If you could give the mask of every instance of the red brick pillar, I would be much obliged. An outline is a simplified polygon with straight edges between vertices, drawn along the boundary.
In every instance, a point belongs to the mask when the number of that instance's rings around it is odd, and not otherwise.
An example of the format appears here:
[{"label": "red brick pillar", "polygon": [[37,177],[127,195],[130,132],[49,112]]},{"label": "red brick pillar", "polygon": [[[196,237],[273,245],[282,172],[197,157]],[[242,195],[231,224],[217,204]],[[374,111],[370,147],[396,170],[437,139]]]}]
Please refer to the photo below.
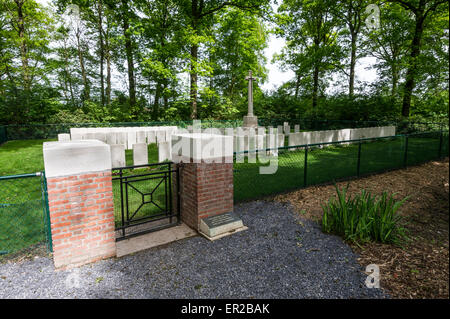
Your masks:
[{"label": "red brick pillar", "polygon": [[44,160],[47,182],[53,250],[54,263],[56,268],[65,268],[77,266],[113,256],[116,254],[114,223],[114,211],[111,174],[111,162],[109,146],[99,141],[93,140],[71,142],[50,142],[44,143]]},{"label": "red brick pillar", "polygon": [[233,211],[233,137],[218,134],[198,133],[177,133],[172,135],[172,158],[174,162],[178,163],[180,183],[180,201],[181,217],[182,221],[195,230],[199,230],[200,221],[205,218]]},{"label": "red brick pillar", "polygon": [[233,211],[233,163],[203,163],[180,163],[180,189],[181,211],[181,217],[182,221],[195,230],[199,229],[200,219],[224,213]]}]

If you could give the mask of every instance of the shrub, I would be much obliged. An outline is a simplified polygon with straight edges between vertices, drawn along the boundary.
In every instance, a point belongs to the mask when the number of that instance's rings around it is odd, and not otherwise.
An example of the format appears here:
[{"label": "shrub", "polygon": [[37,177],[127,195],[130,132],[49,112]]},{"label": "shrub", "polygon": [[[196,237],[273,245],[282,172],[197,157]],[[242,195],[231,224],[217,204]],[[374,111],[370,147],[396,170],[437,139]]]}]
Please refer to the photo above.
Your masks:
[{"label": "shrub", "polygon": [[402,218],[396,212],[407,199],[407,197],[399,201],[394,199],[394,194],[389,194],[384,191],[380,197],[372,196],[370,192],[362,189],[361,193],[354,196],[347,196],[347,187],[340,189],[336,186],[337,197],[331,198],[326,205],[321,204],[323,209],[322,226],[322,230],[327,233],[333,233],[341,236],[346,240],[352,241],[358,244],[370,241],[375,241],[383,243],[388,243],[399,244],[406,239],[406,230],[402,225]]}]

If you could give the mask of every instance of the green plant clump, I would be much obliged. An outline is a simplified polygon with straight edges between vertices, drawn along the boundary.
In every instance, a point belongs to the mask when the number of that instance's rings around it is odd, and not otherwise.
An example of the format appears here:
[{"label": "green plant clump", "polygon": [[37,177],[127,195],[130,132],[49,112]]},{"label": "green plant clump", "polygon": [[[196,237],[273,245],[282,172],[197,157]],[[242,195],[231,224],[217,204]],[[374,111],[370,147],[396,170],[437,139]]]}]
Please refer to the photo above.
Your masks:
[{"label": "green plant clump", "polygon": [[400,244],[407,238],[406,234],[406,230],[403,226],[402,219],[396,212],[407,199],[407,197],[399,201],[394,199],[395,194],[389,194],[384,191],[380,197],[374,196],[369,192],[363,189],[360,194],[353,196],[347,196],[348,185],[341,190],[336,186],[337,197],[331,198],[326,205],[322,204],[323,211],[322,224],[322,230],[327,233],[333,233],[341,236],[346,240],[355,242],[356,244],[374,241],[383,243]]}]

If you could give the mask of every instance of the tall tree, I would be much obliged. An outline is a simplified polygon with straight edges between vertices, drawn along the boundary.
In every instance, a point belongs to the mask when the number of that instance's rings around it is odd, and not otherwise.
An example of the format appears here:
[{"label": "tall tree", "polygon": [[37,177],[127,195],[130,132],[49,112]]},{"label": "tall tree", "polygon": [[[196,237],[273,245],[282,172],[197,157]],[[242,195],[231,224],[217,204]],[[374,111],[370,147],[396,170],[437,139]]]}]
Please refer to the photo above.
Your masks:
[{"label": "tall tree", "polygon": [[403,78],[405,67],[405,57],[408,51],[409,31],[413,22],[410,16],[406,15],[403,8],[399,5],[395,3],[384,3],[380,5],[380,23],[378,28],[371,30],[366,30],[365,35],[364,50],[367,55],[375,57],[378,60],[374,66],[378,71],[381,77],[381,82],[384,87],[385,83],[384,79],[388,79],[390,86],[390,95],[394,103],[398,96],[398,88]]},{"label": "tall tree", "polygon": [[284,0],[278,10],[279,14],[277,18],[278,27],[275,33],[286,38],[286,45],[283,49],[282,54],[276,57],[283,64],[288,64],[292,65],[297,76],[308,77],[312,83],[311,93],[312,107],[315,110],[318,104],[318,99],[321,82],[325,82],[325,77],[328,72],[335,69],[340,65],[343,54],[342,49],[338,43],[338,22],[332,11],[333,1],[323,0]]},{"label": "tall tree", "polygon": [[350,57],[349,62],[347,75],[349,80],[348,89],[348,93],[351,98],[354,94],[355,78],[355,69],[358,56],[358,43],[364,20],[364,13],[369,2],[366,0],[340,0],[333,6],[331,8],[335,17],[341,21],[345,27],[349,40],[348,49]]},{"label": "tall tree", "polygon": [[231,6],[244,10],[254,12],[264,10],[268,3],[266,0],[212,0],[208,1],[202,0],[182,0],[183,6],[183,10],[187,18],[187,21],[192,32],[190,48],[190,69],[189,73],[190,77],[190,89],[191,111],[191,118],[193,119],[197,118],[198,81],[199,67],[198,63],[199,55],[199,49],[205,31],[212,18],[216,13],[225,8]]},{"label": "tall tree", "polygon": [[409,117],[411,104],[411,99],[416,83],[416,79],[419,69],[419,57],[421,52],[423,35],[429,19],[443,6],[448,4],[448,0],[389,0],[392,2],[397,2],[407,10],[413,14],[415,22],[414,25],[414,29],[412,33],[412,40],[410,46],[410,52],[408,62],[408,66],[405,78],[405,82],[404,86],[403,95],[402,116]]}]

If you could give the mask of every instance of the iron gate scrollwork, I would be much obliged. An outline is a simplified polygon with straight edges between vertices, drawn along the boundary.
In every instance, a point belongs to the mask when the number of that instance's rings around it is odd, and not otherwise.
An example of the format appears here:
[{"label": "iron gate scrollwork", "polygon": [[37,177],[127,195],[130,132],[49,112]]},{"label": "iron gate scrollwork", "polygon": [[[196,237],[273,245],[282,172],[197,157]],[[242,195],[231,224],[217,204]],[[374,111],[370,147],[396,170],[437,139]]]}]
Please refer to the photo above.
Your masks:
[{"label": "iron gate scrollwork", "polygon": [[113,169],[113,186],[115,211],[116,239],[117,241],[141,234],[150,232],[177,225],[180,223],[178,191],[178,169],[173,167],[173,162],[164,162],[151,164],[124,167]]}]

